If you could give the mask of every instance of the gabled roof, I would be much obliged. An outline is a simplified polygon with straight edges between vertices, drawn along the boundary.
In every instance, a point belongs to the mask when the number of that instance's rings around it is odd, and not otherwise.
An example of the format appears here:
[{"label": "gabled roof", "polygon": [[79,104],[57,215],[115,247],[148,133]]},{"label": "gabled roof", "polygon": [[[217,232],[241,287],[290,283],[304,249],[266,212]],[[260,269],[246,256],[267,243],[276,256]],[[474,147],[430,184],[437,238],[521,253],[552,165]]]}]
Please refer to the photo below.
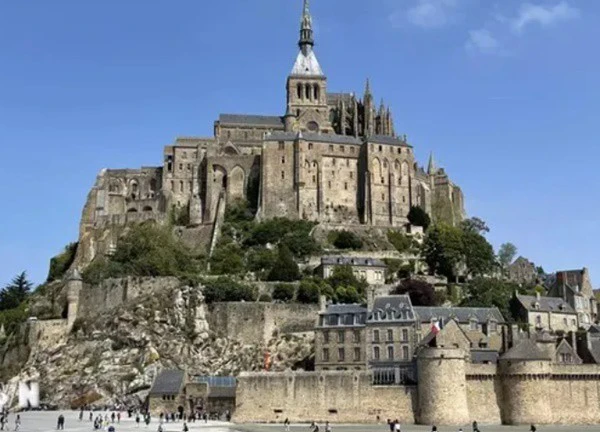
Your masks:
[{"label": "gabled roof", "polygon": [[453,318],[462,323],[466,323],[475,318],[479,323],[487,323],[488,321],[493,319],[499,323],[504,323],[504,319],[498,308],[482,308],[460,307],[435,307],[415,306],[414,309],[418,319],[423,323],[430,322],[434,319],[441,319],[445,321]]},{"label": "gabled roof", "polygon": [[223,124],[246,125],[264,126],[279,127],[283,127],[284,123],[282,118],[278,116],[252,115],[242,114],[219,114],[219,123]]},{"label": "gabled roof", "polygon": [[[517,300],[521,303],[524,308],[530,311],[535,311],[537,310],[545,312],[552,312],[569,313],[576,314],[575,309],[560,297],[554,297],[540,296],[539,298],[535,296],[529,296],[517,294],[516,296]],[[535,306],[539,304],[539,307]]]},{"label": "gabled roof", "polygon": [[369,313],[368,322],[395,321],[414,321],[415,316],[411,301],[409,296],[405,294],[401,295],[381,296],[375,298],[372,310]]},{"label": "gabled roof", "polygon": [[529,339],[525,339],[515,346],[502,355],[501,359],[506,360],[522,360],[526,361],[541,360],[551,360],[548,354],[539,348],[533,341]]},{"label": "gabled roof", "polygon": [[182,387],[184,379],[184,372],[180,370],[168,370],[168,369],[160,372],[158,376],[155,379],[149,394],[153,395],[160,394],[178,394]]}]

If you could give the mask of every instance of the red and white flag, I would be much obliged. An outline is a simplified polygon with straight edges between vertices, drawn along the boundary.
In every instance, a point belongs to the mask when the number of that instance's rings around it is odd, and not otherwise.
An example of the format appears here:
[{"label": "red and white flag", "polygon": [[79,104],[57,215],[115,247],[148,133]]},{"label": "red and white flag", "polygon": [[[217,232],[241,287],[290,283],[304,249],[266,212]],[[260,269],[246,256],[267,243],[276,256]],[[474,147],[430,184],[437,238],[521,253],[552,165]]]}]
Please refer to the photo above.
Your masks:
[{"label": "red and white flag", "polygon": [[438,334],[440,331],[439,321],[435,321],[432,323],[431,332],[433,332],[434,334]]}]

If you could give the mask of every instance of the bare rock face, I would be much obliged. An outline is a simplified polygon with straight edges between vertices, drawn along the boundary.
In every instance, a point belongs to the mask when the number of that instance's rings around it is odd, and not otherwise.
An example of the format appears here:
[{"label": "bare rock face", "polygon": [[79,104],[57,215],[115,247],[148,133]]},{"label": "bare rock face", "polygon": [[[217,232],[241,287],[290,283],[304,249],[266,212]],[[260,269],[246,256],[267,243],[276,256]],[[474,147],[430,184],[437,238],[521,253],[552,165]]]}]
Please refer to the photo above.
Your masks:
[{"label": "bare rock face", "polygon": [[257,371],[263,368],[265,350],[269,351],[273,360],[272,370],[302,367],[310,363],[314,351],[312,334],[277,335],[265,345],[247,344],[233,337],[217,337],[209,327],[208,313],[201,287],[184,286],[142,296],[107,312],[77,320],[70,335],[66,338],[64,343],[45,349],[32,348],[29,358],[21,370],[22,374],[39,377],[42,400],[64,407],[75,407],[88,403],[136,403],[141,401],[161,368],[181,368],[192,374],[235,375],[243,371]]}]

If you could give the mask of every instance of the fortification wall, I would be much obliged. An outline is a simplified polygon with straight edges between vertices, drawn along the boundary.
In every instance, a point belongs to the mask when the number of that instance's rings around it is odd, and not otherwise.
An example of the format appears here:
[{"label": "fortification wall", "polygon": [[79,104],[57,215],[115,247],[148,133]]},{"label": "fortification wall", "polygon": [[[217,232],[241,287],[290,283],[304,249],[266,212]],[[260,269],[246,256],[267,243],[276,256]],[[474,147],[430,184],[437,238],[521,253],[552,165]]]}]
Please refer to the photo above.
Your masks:
[{"label": "fortification wall", "polygon": [[57,345],[64,342],[67,334],[67,319],[54,319],[52,320],[34,320],[29,322],[29,330],[28,343],[33,348],[46,349]]},{"label": "fortification wall", "polygon": [[[600,365],[553,365],[551,378],[548,385],[550,410],[553,415],[552,422],[559,424],[600,424]],[[532,381],[531,385],[536,385]]]},{"label": "fortification wall", "polygon": [[318,305],[287,304],[255,303],[236,302],[234,303],[216,303],[211,306],[208,318],[210,328],[216,332],[218,336],[242,340],[248,344],[260,344],[267,343],[273,336],[275,332],[286,333],[313,331],[318,310]]},{"label": "fortification wall", "polygon": [[416,409],[417,397],[416,387],[412,386],[401,387],[371,386],[372,378],[369,372],[361,371],[328,371],[322,372],[252,373],[244,373],[239,376],[234,417],[235,422],[265,422],[282,421],[286,418],[293,422],[306,420],[358,423],[371,423],[389,418],[397,419],[404,423],[414,423],[414,413]]},{"label": "fortification wall", "polygon": [[78,317],[88,316],[92,314],[100,313],[114,308],[141,295],[147,294],[161,290],[174,288],[178,287],[181,283],[176,277],[149,277],[145,278],[135,277],[128,277],[126,278],[120,278],[108,279],[97,285],[84,285],[79,298]]},{"label": "fortification wall", "polygon": [[466,367],[467,399],[467,403],[470,417],[475,421],[480,423],[501,424],[501,414],[502,392],[501,383],[497,375],[497,366],[493,364],[473,364],[467,363]]}]

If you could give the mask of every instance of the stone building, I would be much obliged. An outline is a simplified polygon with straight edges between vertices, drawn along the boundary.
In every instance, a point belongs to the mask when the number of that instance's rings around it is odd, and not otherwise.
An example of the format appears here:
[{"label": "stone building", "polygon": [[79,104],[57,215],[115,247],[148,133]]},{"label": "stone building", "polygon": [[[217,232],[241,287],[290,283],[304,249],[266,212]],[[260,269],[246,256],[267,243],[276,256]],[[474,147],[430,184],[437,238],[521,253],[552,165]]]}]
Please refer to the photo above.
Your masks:
[{"label": "stone building", "polygon": [[315,55],[312,19],[306,0],[300,26],[299,51],[286,83],[283,115],[221,114],[214,124],[214,137],[180,137],[164,148],[163,166],[118,170],[103,170],[98,176],[85,204],[80,225],[79,244],[75,265],[81,268],[99,254],[108,253],[113,249],[124,225],[130,222],[152,221],[165,222],[173,212],[187,214],[188,237],[199,242],[212,239],[211,230],[217,230],[226,205],[237,199],[246,199],[255,207],[259,218],[287,217],[341,225],[354,224],[401,227],[405,225],[410,206],[420,206],[437,219],[455,223],[464,217],[464,200],[461,190],[431,158],[426,170],[415,161],[412,144],[396,133],[391,108],[382,104],[378,108],[368,80],[362,97],[352,93],[333,93],[328,91],[328,79]]},{"label": "stone building", "polygon": [[378,259],[359,257],[325,256],[321,258],[321,265],[315,270],[323,279],[332,276],[335,268],[341,266],[350,266],[355,276],[359,279],[364,279],[371,285],[381,285],[385,284],[387,269],[387,265],[382,261]]},{"label": "stone building", "polygon": [[576,311],[578,318],[578,325],[587,327],[596,322],[598,315],[598,305],[594,294],[590,276],[587,267],[582,269],[558,271],[547,280],[548,287],[548,296],[553,297],[560,298],[571,306]]},{"label": "stone building", "polygon": [[528,324],[530,331],[537,332],[545,330],[552,332],[560,331],[564,332],[577,331],[579,324],[578,314],[572,306],[560,297],[553,297],[541,296],[539,293],[535,296],[531,296],[515,294],[513,301],[515,309],[516,315],[520,321]]},{"label": "stone building", "polygon": [[187,378],[185,372],[180,370],[163,370],[157,375],[149,392],[148,399],[148,410],[153,415],[157,415],[161,413],[178,413],[184,411],[186,403],[184,389]]},{"label": "stone building", "polygon": [[539,275],[535,264],[530,261],[525,257],[519,256],[516,260],[507,267],[507,276],[510,281],[516,283],[528,285],[529,284],[534,284],[537,280]]},{"label": "stone building", "polygon": [[315,329],[315,370],[358,370],[366,368],[366,360],[365,329],[367,309],[359,305],[332,304],[319,313],[318,323]]}]

